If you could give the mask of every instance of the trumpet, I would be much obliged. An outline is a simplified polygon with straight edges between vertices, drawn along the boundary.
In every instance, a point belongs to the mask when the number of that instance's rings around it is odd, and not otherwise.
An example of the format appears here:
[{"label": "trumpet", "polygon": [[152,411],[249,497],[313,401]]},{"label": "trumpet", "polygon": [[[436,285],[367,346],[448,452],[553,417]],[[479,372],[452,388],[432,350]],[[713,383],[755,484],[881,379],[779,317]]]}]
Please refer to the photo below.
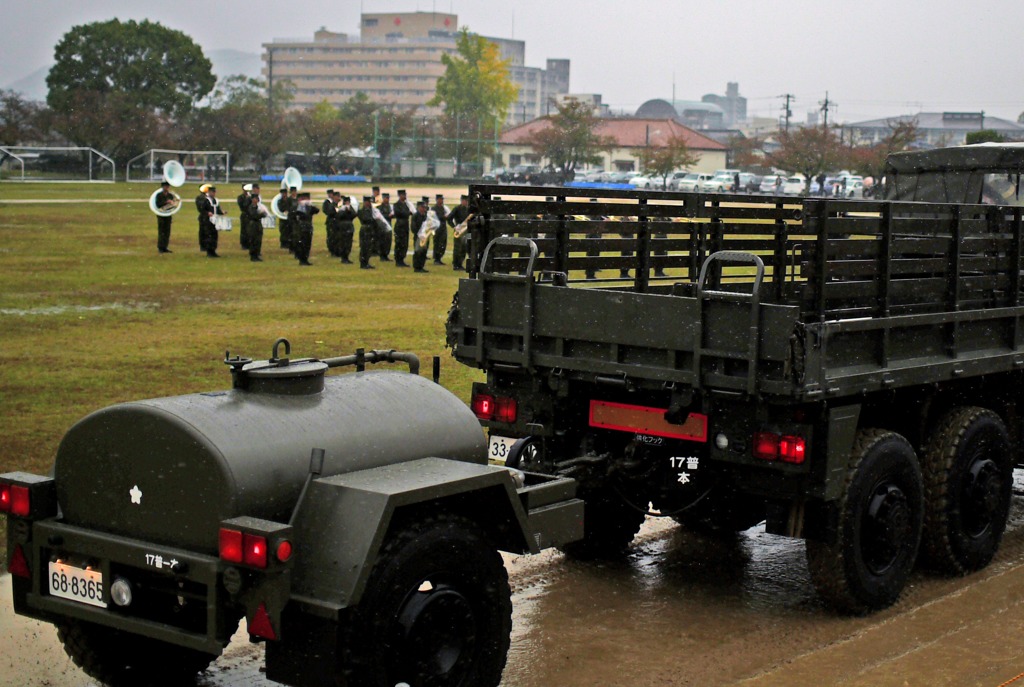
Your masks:
[{"label": "trumpet", "polygon": [[453,231],[453,237],[456,239],[462,238],[460,237],[467,232],[469,228],[469,223],[473,218],[475,214],[469,214],[465,220],[457,225],[456,226]]}]

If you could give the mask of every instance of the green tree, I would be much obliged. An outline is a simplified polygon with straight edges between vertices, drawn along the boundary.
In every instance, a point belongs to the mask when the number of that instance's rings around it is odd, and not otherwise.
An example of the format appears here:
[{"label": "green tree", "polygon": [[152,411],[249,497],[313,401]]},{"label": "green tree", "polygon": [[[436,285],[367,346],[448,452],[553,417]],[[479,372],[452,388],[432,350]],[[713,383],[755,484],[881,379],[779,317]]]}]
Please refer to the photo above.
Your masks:
[{"label": "green tree", "polygon": [[667,142],[665,146],[646,149],[641,157],[641,166],[648,174],[661,177],[663,190],[667,187],[667,177],[677,170],[689,168],[698,163],[702,155],[692,152],[684,139],[673,135]]},{"label": "green tree", "polygon": [[81,93],[119,94],[123,102],[133,105],[141,110],[155,111],[170,116],[180,116],[190,111],[196,103],[213,89],[215,82],[210,61],[204,56],[202,49],[185,34],[145,20],[140,22],[112,20],[76,26],[64,35],[55,48],[55,63],[47,77],[48,93],[47,102],[56,112],[68,114],[81,105],[79,100]]},{"label": "green tree", "polygon": [[984,129],[967,133],[965,142],[969,145],[988,142],[1005,142],[1005,137],[994,130],[988,129]]},{"label": "green tree", "polygon": [[592,106],[569,97],[564,103],[556,104],[556,114],[545,117],[545,126],[534,133],[529,140],[530,145],[538,155],[549,160],[550,164],[568,173],[583,165],[600,162],[600,152],[612,148],[615,141],[610,137],[601,136],[596,131],[601,120],[595,115]]},{"label": "green tree", "polygon": [[299,113],[296,123],[301,134],[300,144],[302,151],[313,157],[316,172],[329,173],[335,171],[334,163],[344,147],[346,142],[351,140],[351,123],[340,119],[338,109],[325,100],[312,107]]},{"label": "green tree", "polygon": [[103,94],[93,91],[85,91],[78,94],[75,107],[67,112],[54,112],[52,119],[54,129],[75,145],[92,147],[108,155],[118,162],[124,162],[150,148],[169,146],[173,139],[173,124],[151,110],[140,109],[127,95],[120,93]]},{"label": "green tree", "polygon": [[456,41],[456,55],[443,54],[441,58],[446,72],[437,80],[435,96],[428,102],[428,106],[443,106],[445,113],[452,117],[458,116],[467,120],[486,119],[503,121],[507,115],[509,108],[516,99],[518,91],[509,74],[509,60],[502,60],[497,45],[483,37],[469,32],[467,28],[461,28]]},{"label": "green tree", "polygon": [[809,191],[810,183],[815,176],[835,167],[842,158],[843,151],[840,142],[831,129],[824,127],[808,127],[779,132],[780,148],[770,156],[771,164],[775,167],[792,172],[799,172],[805,176],[805,191]]}]

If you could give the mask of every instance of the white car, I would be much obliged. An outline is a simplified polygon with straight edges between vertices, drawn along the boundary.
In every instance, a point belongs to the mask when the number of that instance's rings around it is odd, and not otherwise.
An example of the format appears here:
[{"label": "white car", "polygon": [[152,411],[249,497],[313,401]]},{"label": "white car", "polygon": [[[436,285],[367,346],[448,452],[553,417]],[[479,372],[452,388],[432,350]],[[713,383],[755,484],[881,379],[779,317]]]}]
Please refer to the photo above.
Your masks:
[{"label": "white car", "polygon": [[675,191],[679,189],[679,185],[682,180],[691,174],[687,172],[676,172],[668,176],[667,183],[667,189]]},{"label": "white car", "polygon": [[705,173],[688,173],[681,179],[677,181],[677,190],[684,192],[701,192],[703,189],[703,185],[712,179],[712,175]]},{"label": "white car", "polygon": [[628,179],[627,182],[628,183],[635,188],[648,189],[661,189],[661,181],[660,177],[656,177],[645,174],[639,174]]},{"label": "white car", "polygon": [[796,175],[786,178],[783,184],[783,195],[801,195],[805,193],[806,189],[806,180],[804,176],[800,175]]},{"label": "white car", "polygon": [[[785,176],[772,174],[763,176],[761,182],[759,189],[759,193],[772,194],[781,193],[785,180]],[[782,179],[777,183],[776,181]]]},{"label": "white car", "polygon": [[702,185],[702,191],[712,193],[722,193],[732,191],[735,185],[735,176],[732,174],[724,173],[722,174],[717,174],[711,179]]}]

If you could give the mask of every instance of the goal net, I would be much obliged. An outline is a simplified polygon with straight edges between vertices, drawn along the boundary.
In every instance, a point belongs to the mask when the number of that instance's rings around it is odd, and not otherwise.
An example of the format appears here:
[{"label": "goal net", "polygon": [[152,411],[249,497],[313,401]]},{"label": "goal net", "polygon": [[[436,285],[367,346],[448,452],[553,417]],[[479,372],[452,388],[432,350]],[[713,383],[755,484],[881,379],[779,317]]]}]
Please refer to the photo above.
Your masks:
[{"label": "goal net", "polygon": [[115,178],[115,165],[111,158],[90,147],[4,146],[0,146],[0,181],[41,182],[113,182]]},{"label": "goal net", "polygon": [[224,151],[151,149],[129,161],[126,167],[126,181],[160,182],[163,178],[163,166],[168,161],[175,160],[182,164],[186,172],[186,179],[190,182],[228,183],[230,179],[230,152]]}]

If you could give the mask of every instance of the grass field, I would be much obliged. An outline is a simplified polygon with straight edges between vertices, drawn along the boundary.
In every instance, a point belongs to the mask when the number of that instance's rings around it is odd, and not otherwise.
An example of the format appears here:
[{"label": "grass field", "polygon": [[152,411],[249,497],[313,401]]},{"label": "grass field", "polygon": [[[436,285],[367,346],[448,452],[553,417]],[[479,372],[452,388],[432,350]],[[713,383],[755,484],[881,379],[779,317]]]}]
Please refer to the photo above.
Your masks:
[{"label": "grass field", "polygon": [[[174,217],[169,256],[156,253],[156,220],[146,202],[155,184],[36,184],[0,183],[0,446],[0,471],[48,472],[64,431],[91,411],[122,401],[228,388],[231,380],[222,360],[225,350],[255,358],[269,358],[273,341],[280,336],[290,339],[293,357],[323,357],[353,353],[357,347],[409,350],[421,357],[423,374],[430,374],[430,357],[441,355],[441,383],[466,401],[477,372],[456,363],[444,348],[444,322],[460,274],[450,268],[451,241],[445,267],[435,267],[426,275],[375,260],[377,270],[362,270],[327,256],[323,216],[316,216],[311,268],[303,268],[278,245],[277,230],[265,231],[263,263],[252,263],[238,244],[236,185],[219,189],[224,209],[235,218],[236,231],[220,234],[219,260],[209,259],[198,250],[193,184],[179,190],[186,206]],[[465,187],[409,188],[410,198],[443,191],[452,207]],[[352,187],[341,192],[361,196],[369,189]],[[322,189],[312,189],[316,204],[323,201]],[[55,201],[23,204],[18,200]]]}]

